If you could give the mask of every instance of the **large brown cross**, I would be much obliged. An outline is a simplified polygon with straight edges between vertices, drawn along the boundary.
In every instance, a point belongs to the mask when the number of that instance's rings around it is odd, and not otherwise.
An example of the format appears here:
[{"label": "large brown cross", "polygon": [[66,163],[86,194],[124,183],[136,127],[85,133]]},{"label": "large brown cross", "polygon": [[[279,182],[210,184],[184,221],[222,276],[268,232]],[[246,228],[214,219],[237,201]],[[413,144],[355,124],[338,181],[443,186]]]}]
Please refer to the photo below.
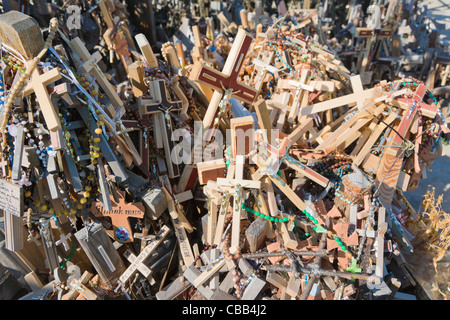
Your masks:
[{"label": "large brown cross", "polygon": [[247,53],[253,39],[241,28],[237,34],[232,46],[229,54],[222,71],[220,72],[199,62],[195,63],[193,68],[190,74],[189,79],[200,83],[210,87],[216,91],[211,100],[203,121],[203,128],[207,129],[211,128],[220,102],[222,98],[224,91],[229,89],[233,90],[232,96],[244,102],[252,104],[257,94],[257,90],[238,81],[239,74],[243,65]]},{"label": "large brown cross", "polygon": [[420,84],[417,88],[412,98],[399,98],[395,99],[402,105],[405,105],[407,108],[404,113],[404,115],[399,126],[397,130],[398,134],[394,137],[393,141],[393,145],[401,145],[402,141],[409,129],[415,118],[415,115],[420,108],[423,115],[428,116],[433,118],[437,111],[437,107],[435,105],[431,105],[424,102],[423,99],[426,93],[427,89],[425,85]]}]

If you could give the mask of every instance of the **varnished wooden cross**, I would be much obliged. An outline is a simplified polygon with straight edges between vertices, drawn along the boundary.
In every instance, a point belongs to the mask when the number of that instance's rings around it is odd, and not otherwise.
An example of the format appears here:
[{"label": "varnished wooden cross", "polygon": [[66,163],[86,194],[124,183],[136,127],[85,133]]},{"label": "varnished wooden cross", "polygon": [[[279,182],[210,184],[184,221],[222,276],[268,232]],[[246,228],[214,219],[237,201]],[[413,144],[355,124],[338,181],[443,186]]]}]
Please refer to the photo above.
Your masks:
[{"label": "varnished wooden cross", "polygon": [[243,29],[239,29],[223,69],[222,73],[212,68],[197,62],[194,66],[190,74],[189,79],[200,83],[210,87],[215,90],[203,120],[203,126],[204,130],[211,129],[221,100],[225,91],[229,89],[233,90],[232,96],[240,100],[250,104],[255,100],[257,94],[257,90],[238,81],[239,74],[243,65],[245,57],[250,47],[252,39]]},{"label": "varnished wooden cross", "polygon": [[113,226],[114,237],[118,242],[126,243],[134,241],[133,234],[129,220],[130,217],[135,218],[143,218],[145,211],[143,204],[139,202],[135,203],[125,203],[125,192],[119,190],[117,191],[119,200],[118,202],[115,201],[113,196],[111,195],[112,210],[108,211],[105,210],[101,202],[94,202],[91,207],[90,210],[92,214],[97,217],[102,217],[107,216],[111,217],[111,221]]},{"label": "varnished wooden cross", "polygon": [[61,125],[57,110],[53,105],[48,91],[47,86],[57,81],[62,78],[60,73],[57,68],[55,68],[41,75],[38,68],[35,68],[31,75],[31,80],[23,90],[23,97],[28,96],[34,92],[38,101],[47,126],[48,130],[55,132],[61,129]]},{"label": "varnished wooden cross", "polygon": [[120,277],[119,280],[121,283],[125,284],[136,271],[140,272],[147,278],[151,277],[152,270],[147,267],[144,263],[167,236],[169,234],[170,230],[165,224],[158,233],[155,240],[150,242],[141,252],[137,257],[127,252],[128,259],[129,257],[131,261],[131,264]]},{"label": "varnished wooden cross", "polygon": [[395,99],[400,103],[400,105],[404,104],[406,106],[406,110],[404,111],[404,115],[397,130],[398,134],[394,135],[393,144],[395,146],[402,146],[403,140],[412,124],[415,118],[415,115],[419,109],[422,114],[428,117],[434,118],[436,114],[438,108],[434,105],[428,104],[423,101],[423,99],[427,91],[426,85],[420,84],[417,88],[412,98],[399,98]]}]

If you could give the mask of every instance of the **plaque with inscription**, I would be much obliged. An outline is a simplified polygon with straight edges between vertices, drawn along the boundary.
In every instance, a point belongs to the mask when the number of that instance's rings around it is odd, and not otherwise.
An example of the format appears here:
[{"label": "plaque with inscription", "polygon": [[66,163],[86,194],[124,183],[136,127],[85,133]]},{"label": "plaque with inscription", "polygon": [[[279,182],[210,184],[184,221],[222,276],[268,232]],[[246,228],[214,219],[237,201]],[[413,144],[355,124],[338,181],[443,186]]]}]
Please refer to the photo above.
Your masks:
[{"label": "plaque with inscription", "polygon": [[112,205],[112,210],[106,211],[101,202],[94,202],[91,207],[92,214],[97,217],[104,217],[108,216],[111,217],[111,222],[113,226],[114,238],[118,241],[123,243],[132,242],[134,239],[132,230],[128,218],[143,218],[145,210],[143,205],[140,203],[125,203],[125,193],[122,191],[118,191],[119,202],[115,201],[112,195],[110,197]]},{"label": "plaque with inscription", "polygon": [[23,197],[22,186],[11,183],[0,178],[0,209],[4,211],[19,217],[23,216]]}]

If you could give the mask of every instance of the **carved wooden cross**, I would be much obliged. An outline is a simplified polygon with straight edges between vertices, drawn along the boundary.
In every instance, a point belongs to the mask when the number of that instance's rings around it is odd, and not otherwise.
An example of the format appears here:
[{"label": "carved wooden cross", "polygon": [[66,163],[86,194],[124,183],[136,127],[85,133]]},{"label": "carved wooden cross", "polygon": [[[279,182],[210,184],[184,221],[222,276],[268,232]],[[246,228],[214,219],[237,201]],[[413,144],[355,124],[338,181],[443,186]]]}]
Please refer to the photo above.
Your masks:
[{"label": "carved wooden cross", "polygon": [[8,167],[8,161],[3,158],[3,156],[0,162],[0,166],[2,169],[2,173],[4,177],[7,175]]},{"label": "carved wooden cross", "polygon": [[234,192],[233,210],[233,214],[231,234],[231,241],[230,252],[235,253],[239,246],[240,235],[241,221],[241,215],[242,205],[244,201],[242,188],[246,188],[261,189],[261,181],[243,180],[243,172],[245,160],[245,156],[241,155],[237,155],[236,160],[235,179],[217,178],[217,183],[219,186],[228,188],[231,187]]},{"label": "carved wooden cross", "polygon": [[70,45],[73,50],[79,57],[79,63],[81,63],[85,74],[88,72],[92,74],[97,82],[103,90],[108,97],[110,98],[112,103],[115,108],[118,108],[124,104],[111,84],[98,66],[97,63],[100,57],[98,53],[94,53],[92,58],[87,48],[86,48],[79,37],[78,37],[70,41]]},{"label": "carved wooden cross", "polygon": [[48,129],[53,132],[62,129],[61,125],[56,108],[53,105],[50,96],[48,92],[47,86],[53,83],[62,78],[60,73],[57,68],[55,68],[41,75],[38,68],[35,68],[31,75],[31,80],[23,90],[23,97],[28,96],[34,92],[38,101]]},{"label": "carved wooden cross", "polygon": [[112,195],[110,197],[112,204],[112,210],[108,211],[105,210],[101,202],[94,202],[89,210],[97,217],[102,217],[107,216],[111,217],[111,221],[113,226],[114,238],[120,242],[125,243],[134,241],[132,230],[128,219],[131,217],[136,218],[143,218],[145,211],[143,204],[139,202],[135,203],[125,203],[125,191],[117,190],[119,201],[115,201]]},{"label": "carved wooden cross", "polygon": [[[170,115],[169,111],[178,111],[182,109],[182,102],[169,100],[169,97],[166,90],[166,85],[164,80],[152,80],[149,85],[149,89],[152,96],[151,100],[144,99],[141,97],[138,102],[139,108],[139,113],[142,119],[143,125],[150,126],[153,122],[155,139],[158,148],[164,148],[164,152],[166,157],[166,164],[168,169],[169,177],[174,178],[180,175],[178,165],[174,163],[171,153],[173,147],[172,136],[172,127]],[[143,155],[148,158],[148,152],[147,155]],[[159,127],[159,131],[155,129]]]},{"label": "carved wooden cross", "polygon": [[402,106],[403,102],[408,108],[404,111],[404,115],[398,128],[397,129],[398,134],[395,135],[393,141],[393,145],[398,146],[402,145],[403,139],[405,137],[415,118],[415,114],[417,113],[418,109],[420,109],[423,115],[433,118],[436,114],[438,108],[434,105],[426,104],[423,99],[427,91],[426,85],[420,84],[417,88],[412,98],[398,98],[396,99]]},{"label": "carved wooden cross", "polygon": [[295,117],[301,118],[298,114],[299,107],[301,107],[302,100],[305,90],[312,92],[314,91],[314,87],[310,86],[306,84],[308,80],[309,74],[309,69],[305,68],[306,69],[303,69],[301,73],[301,77],[299,82],[295,81],[289,81],[289,84],[293,85],[297,88],[294,96],[294,100],[288,117],[288,122],[292,123],[293,122]]},{"label": "carved wooden cross", "polygon": [[139,122],[136,120],[122,120],[123,126],[127,129],[131,129],[138,130],[140,134],[139,137],[139,153],[142,159],[142,163],[138,167],[143,174],[148,178],[150,178],[153,176],[150,170],[150,150],[148,141],[146,141],[144,135],[143,137],[144,132],[143,131],[144,129],[139,126]]},{"label": "carved wooden cross", "polygon": [[70,239],[71,235],[71,233],[68,233],[66,236],[65,234],[61,233],[60,238],[56,243],[56,245],[63,244],[64,249],[67,251],[71,248],[70,247],[67,240]]},{"label": "carved wooden cross", "polygon": [[128,40],[124,34],[123,30],[118,30],[114,28],[110,28],[106,30],[103,37],[109,48],[114,51],[116,55],[122,62],[126,70],[128,70],[128,66],[133,62],[131,58],[131,54],[128,48]]},{"label": "carved wooden cross", "polygon": [[238,32],[230,51],[222,72],[216,70],[200,63],[196,63],[191,71],[189,79],[200,83],[210,87],[215,90],[203,120],[203,128],[206,130],[211,128],[221,100],[225,90],[232,89],[233,91],[232,96],[240,100],[252,104],[257,94],[257,90],[251,87],[241,83],[237,80],[241,69],[243,65],[245,57],[253,39],[241,28]]},{"label": "carved wooden cross", "polygon": [[163,241],[167,236],[169,234],[170,230],[165,224],[158,233],[155,240],[150,242],[141,252],[137,257],[129,253],[126,254],[131,258],[131,264],[120,277],[119,280],[121,283],[125,284],[136,271],[140,272],[147,278],[151,277],[152,270],[147,267],[144,263],[154,251]]}]

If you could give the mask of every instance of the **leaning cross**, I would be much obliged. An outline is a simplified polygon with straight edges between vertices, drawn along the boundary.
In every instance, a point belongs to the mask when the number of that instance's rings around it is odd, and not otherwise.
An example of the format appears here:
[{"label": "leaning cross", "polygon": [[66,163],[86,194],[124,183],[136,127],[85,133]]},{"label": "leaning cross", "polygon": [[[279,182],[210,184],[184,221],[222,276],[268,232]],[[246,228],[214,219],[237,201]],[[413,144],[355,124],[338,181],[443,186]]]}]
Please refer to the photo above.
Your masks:
[{"label": "leaning cross", "polygon": [[415,118],[415,115],[419,108],[423,115],[434,118],[437,111],[437,107],[432,105],[426,104],[423,99],[427,91],[426,85],[421,84],[417,88],[412,98],[400,98],[396,99],[400,106],[404,105],[409,108],[404,111],[404,115],[397,130],[398,134],[394,135],[393,144],[394,146],[398,146],[402,145],[403,139],[406,135]]},{"label": "leaning cross", "polygon": [[151,178],[152,174],[150,171],[150,151],[149,144],[147,140],[144,135],[145,135],[145,128],[141,128],[137,120],[122,120],[122,124],[126,129],[131,131],[135,130],[139,130],[140,134],[139,139],[139,153],[142,159],[142,163],[137,166],[140,170],[147,178]]},{"label": "leaning cross", "polygon": [[125,243],[134,241],[133,234],[129,220],[130,217],[137,218],[143,218],[145,210],[143,204],[139,202],[135,203],[125,203],[125,192],[119,190],[117,191],[119,200],[118,202],[115,201],[113,195],[110,195],[112,206],[112,210],[106,211],[101,202],[94,202],[91,207],[90,210],[94,216],[99,217],[110,216],[113,227],[114,237],[119,242]]},{"label": "leaning cross", "polygon": [[39,73],[38,68],[35,68],[31,75],[31,80],[23,90],[23,97],[28,96],[34,92],[38,101],[48,129],[53,132],[61,130],[61,124],[56,110],[52,103],[50,96],[47,89],[47,86],[53,83],[62,78],[60,73],[57,68],[51,70],[42,74]]},{"label": "leaning cross", "polygon": [[257,90],[238,81],[239,74],[244,63],[245,57],[250,47],[252,39],[243,29],[239,29],[223,69],[221,72],[197,62],[191,71],[189,79],[200,83],[210,87],[215,90],[203,120],[203,125],[204,131],[212,127],[214,119],[218,110],[220,102],[225,91],[232,89],[232,96],[240,100],[252,104],[257,94]]},{"label": "leaning cross", "polygon": [[261,189],[261,181],[243,180],[243,171],[245,159],[245,156],[241,155],[237,155],[236,160],[235,179],[217,178],[217,184],[222,187],[231,187],[234,192],[233,211],[232,225],[231,234],[231,241],[230,252],[235,253],[239,246],[240,235],[241,217],[241,212],[242,208],[243,200],[242,188],[246,188]]},{"label": "leaning cross", "polygon": [[141,252],[138,256],[130,259],[132,260],[131,264],[120,277],[119,280],[121,283],[125,284],[130,278],[137,270],[143,274],[148,279],[153,271],[143,264],[154,251],[163,241],[167,236],[169,234],[170,230],[165,224],[158,233],[155,240],[150,242]]},{"label": "leaning cross", "polygon": [[63,244],[65,251],[68,251],[70,248],[67,240],[70,239],[71,235],[71,233],[69,233],[66,235],[65,236],[62,232],[60,238],[56,243],[56,245]]},{"label": "leaning cross", "polygon": [[6,176],[7,175],[8,165],[8,161],[3,158],[3,156],[0,162],[0,166],[2,169],[3,176]]},{"label": "leaning cross", "polygon": [[[174,178],[179,176],[179,169],[172,159],[171,151],[173,147],[172,139],[172,126],[169,111],[178,111],[182,109],[182,102],[169,100],[166,89],[165,80],[155,80],[150,82],[149,86],[149,90],[152,96],[151,100],[140,98],[138,102],[139,108],[139,113],[145,126],[149,126],[153,123],[154,128],[161,127],[159,132],[154,131],[156,138],[160,134],[161,139],[156,141],[162,142],[160,147],[163,147],[166,158],[166,162],[168,169],[169,177]],[[149,156],[144,154],[144,158]]]},{"label": "leaning cross", "polygon": [[123,103],[111,84],[98,66],[97,64],[100,60],[101,56],[96,52],[91,56],[87,48],[86,48],[79,37],[78,37],[70,41],[70,45],[73,50],[78,56],[81,64],[81,70],[84,74],[88,72],[92,74],[97,82],[111,100],[112,104],[116,108],[123,106]]}]

